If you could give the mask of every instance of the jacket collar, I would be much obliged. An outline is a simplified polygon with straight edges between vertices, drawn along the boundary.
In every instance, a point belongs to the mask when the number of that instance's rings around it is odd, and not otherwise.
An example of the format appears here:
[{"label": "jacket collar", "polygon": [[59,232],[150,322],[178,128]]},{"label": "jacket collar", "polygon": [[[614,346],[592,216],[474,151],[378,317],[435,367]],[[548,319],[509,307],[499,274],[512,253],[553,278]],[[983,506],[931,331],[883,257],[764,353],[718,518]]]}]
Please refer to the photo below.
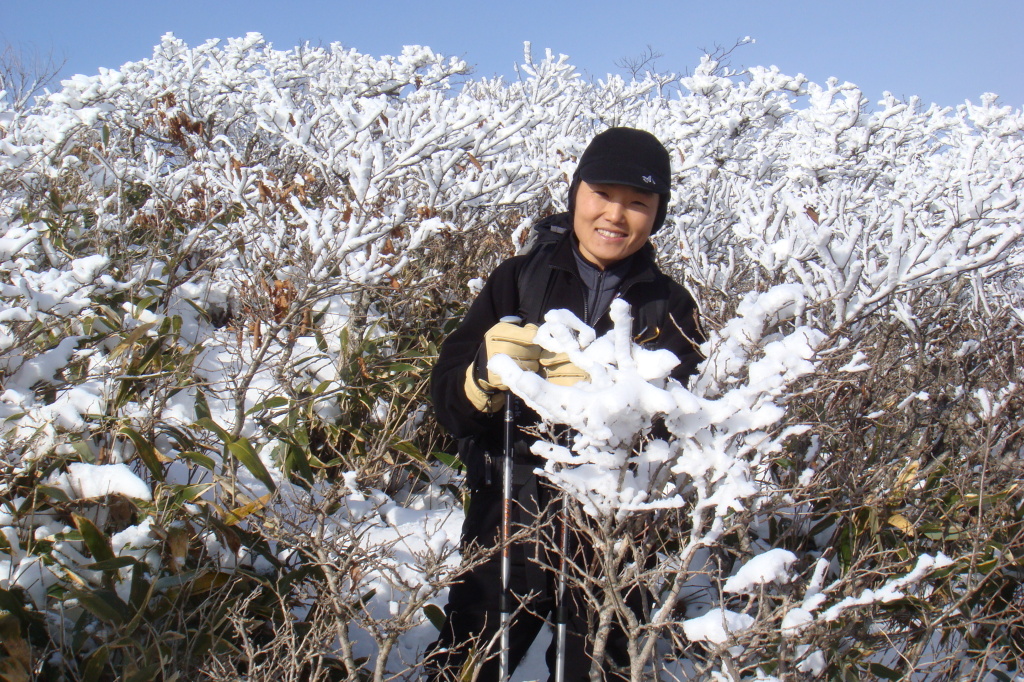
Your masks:
[{"label": "jacket collar", "polygon": [[[655,253],[653,245],[648,241],[640,250],[631,257],[631,266],[622,283],[621,288],[624,291],[631,286],[639,282],[649,282],[655,280],[657,271],[654,257]],[[559,241],[556,246],[551,261],[551,266],[569,272],[577,278],[581,278],[575,259],[574,251],[578,251],[578,242],[571,228]]]}]

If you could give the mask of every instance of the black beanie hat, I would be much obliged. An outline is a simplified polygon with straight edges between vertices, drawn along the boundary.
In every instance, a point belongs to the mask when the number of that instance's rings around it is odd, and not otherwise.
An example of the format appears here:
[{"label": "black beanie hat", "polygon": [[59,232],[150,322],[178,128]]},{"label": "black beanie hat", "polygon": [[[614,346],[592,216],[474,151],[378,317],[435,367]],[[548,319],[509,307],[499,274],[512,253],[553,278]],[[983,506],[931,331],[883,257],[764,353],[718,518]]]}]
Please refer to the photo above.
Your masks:
[{"label": "black beanie hat", "polygon": [[581,181],[594,184],[621,184],[660,194],[658,209],[652,229],[652,235],[661,227],[665,220],[671,187],[671,166],[669,153],[655,136],[646,131],[623,127],[615,127],[604,131],[595,136],[581,156],[569,189],[569,214],[574,215],[576,193]]}]

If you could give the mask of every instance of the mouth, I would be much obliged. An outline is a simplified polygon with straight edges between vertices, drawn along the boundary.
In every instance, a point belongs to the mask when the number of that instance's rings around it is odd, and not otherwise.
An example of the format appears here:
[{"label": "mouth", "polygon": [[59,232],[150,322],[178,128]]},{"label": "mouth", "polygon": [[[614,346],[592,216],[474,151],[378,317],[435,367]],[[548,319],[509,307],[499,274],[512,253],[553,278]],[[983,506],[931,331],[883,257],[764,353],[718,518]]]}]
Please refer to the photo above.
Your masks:
[{"label": "mouth", "polygon": [[621,232],[600,228],[595,228],[596,233],[606,239],[617,240],[626,238],[625,234]]}]

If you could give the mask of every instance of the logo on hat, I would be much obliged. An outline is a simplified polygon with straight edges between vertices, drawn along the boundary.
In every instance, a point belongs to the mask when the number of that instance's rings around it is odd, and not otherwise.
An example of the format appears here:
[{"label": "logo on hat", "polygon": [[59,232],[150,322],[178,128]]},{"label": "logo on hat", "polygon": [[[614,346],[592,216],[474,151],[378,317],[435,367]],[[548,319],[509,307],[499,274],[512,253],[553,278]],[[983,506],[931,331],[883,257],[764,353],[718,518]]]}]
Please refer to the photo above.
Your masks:
[{"label": "logo on hat", "polygon": [[650,184],[654,184],[654,180],[653,176],[647,175],[643,176],[642,175],[642,180],[647,183]]}]

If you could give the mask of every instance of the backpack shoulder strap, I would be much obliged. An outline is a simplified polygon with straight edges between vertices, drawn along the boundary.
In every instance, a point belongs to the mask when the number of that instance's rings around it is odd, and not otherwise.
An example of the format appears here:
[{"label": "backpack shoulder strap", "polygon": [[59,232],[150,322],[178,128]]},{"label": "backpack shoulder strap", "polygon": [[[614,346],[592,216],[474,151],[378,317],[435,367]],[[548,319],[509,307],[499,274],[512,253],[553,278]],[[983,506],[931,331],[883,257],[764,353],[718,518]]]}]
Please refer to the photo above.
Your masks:
[{"label": "backpack shoulder strap", "polygon": [[528,260],[520,271],[517,280],[519,307],[518,315],[525,323],[542,324],[545,311],[542,309],[548,297],[548,290],[550,283],[550,271],[548,267],[556,243],[550,242],[536,245],[528,256]]},{"label": "backpack shoulder strap", "polygon": [[517,280],[519,307],[518,315],[525,323],[542,324],[545,311],[542,309],[547,298],[550,279],[548,266],[556,246],[569,229],[564,224],[565,214],[556,214],[543,219],[533,226],[530,237],[519,253],[527,255],[528,259],[520,271]]},{"label": "backpack shoulder strap", "polygon": [[570,229],[567,225],[568,213],[556,213],[541,219],[531,227],[529,236],[524,244],[518,250],[517,255],[525,255],[531,253],[540,246],[549,243],[555,243]]}]

